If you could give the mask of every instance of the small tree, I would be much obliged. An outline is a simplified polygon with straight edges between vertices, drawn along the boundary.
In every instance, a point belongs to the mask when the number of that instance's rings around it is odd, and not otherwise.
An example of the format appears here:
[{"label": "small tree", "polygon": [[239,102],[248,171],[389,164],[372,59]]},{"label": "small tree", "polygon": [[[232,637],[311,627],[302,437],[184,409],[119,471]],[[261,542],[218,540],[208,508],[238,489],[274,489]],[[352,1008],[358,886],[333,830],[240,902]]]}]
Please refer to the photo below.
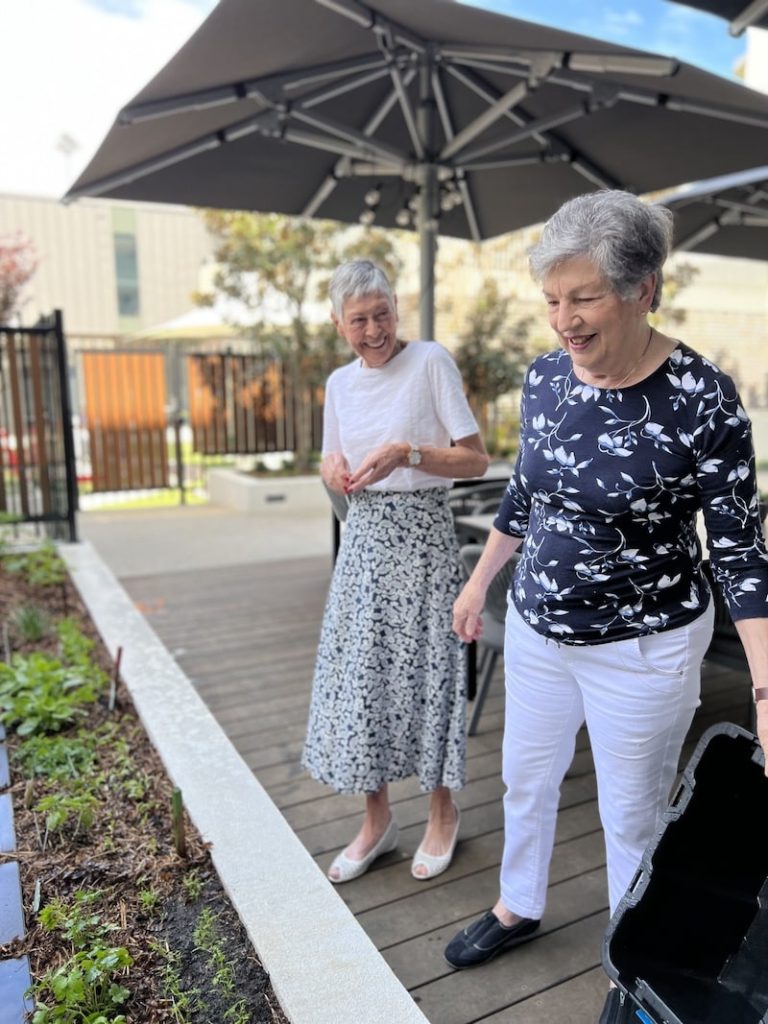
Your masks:
[{"label": "small tree", "polygon": [[508,312],[512,297],[501,297],[495,280],[486,278],[477,297],[466,318],[467,326],[460,336],[459,344],[455,352],[456,361],[467,389],[469,400],[490,450],[495,448],[495,431],[489,428],[489,409],[495,407],[496,399],[520,386],[529,357],[527,341],[532,317],[524,318],[508,325]]},{"label": "small tree", "polygon": [[0,236],[0,323],[8,323],[13,315],[19,313],[22,304],[21,297],[24,288],[33,275],[37,267],[37,260],[32,242],[20,233],[14,235]]},{"label": "small tree", "polygon": [[391,240],[383,231],[369,230],[349,243],[335,223],[271,214],[207,210],[201,213],[207,227],[218,243],[215,253],[218,268],[214,281],[217,290],[242,302],[247,308],[260,312],[270,297],[281,296],[289,309],[291,321],[288,328],[270,324],[268,312],[264,322],[252,330],[253,341],[264,351],[268,351],[284,361],[297,400],[296,415],[295,467],[305,472],[311,464],[311,403],[307,400],[311,389],[320,385],[343,356],[332,327],[311,327],[307,320],[307,304],[311,299],[327,296],[327,280],[330,272],[342,259],[370,257],[384,266],[394,282],[400,267]]}]

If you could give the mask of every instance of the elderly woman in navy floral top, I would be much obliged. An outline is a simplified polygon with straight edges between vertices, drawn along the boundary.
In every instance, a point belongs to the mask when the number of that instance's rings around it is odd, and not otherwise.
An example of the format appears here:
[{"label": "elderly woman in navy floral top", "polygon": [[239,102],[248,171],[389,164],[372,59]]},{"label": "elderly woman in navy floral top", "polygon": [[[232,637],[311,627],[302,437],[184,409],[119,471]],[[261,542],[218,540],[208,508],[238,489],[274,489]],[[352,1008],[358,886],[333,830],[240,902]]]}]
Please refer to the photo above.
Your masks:
[{"label": "elderly woman in navy floral top", "polygon": [[606,843],[610,904],[613,911],[632,878],[668,800],[682,746],[700,697],[700,665],[712,634],[713,600],[704,575],[695,519],[703,512],[712,567],[746,650],[756,692],[758,732],[765,751],[768,747],[768,564],[759,513],[750,423],[731,379],[698,353],[650,326],[647,317],[659,304],[672,227],[670,212],[622,192],[604,191],[570,200],[550,219],[531,255],[531,271],[541,283],[559,348],[533,361],[523,387],[519,459],[483,556],[455,606],[454,627],[465,642],[479,637],[486,588],[500,567],[520,548],[507,618],[507,707],[504,745],[505,837],[500,899],[490,912],[454,938],[445,954],[457,968],[476,965],[533,934],[543,913],[560,784],[574,754],[576,733],[585,721],[589,729]]}]

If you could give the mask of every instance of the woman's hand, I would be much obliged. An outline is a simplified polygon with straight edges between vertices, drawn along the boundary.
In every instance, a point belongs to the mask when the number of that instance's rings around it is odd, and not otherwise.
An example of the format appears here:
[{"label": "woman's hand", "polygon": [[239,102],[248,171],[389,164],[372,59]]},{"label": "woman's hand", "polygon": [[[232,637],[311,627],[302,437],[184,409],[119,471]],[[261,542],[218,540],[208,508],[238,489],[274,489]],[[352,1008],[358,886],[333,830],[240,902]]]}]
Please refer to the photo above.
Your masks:
[{"label": "woman's hand", "polygon": [[396,469],[404,466],[410,446],[404,442],[400,443],[387,443],[379,446],[369,453],[354,473],[350,475],[347,482],[346,493],[355,493],[374,483],[387,477]]},{"label": "woman's hand", "polygon": [[323,459],[320,469],[321,476],[324,482],[331,491],[341,495],[345,494],[350,475],[348,462],[341,453],[330,453]]},{"label": "woman's hand", "polygon": [[483,630],[481,614],[485,603],[486,591],[485,587],[470,579],[460,593],[453,606],[453,630],[463,642],[467,643],[478,640],[482,635]]}]

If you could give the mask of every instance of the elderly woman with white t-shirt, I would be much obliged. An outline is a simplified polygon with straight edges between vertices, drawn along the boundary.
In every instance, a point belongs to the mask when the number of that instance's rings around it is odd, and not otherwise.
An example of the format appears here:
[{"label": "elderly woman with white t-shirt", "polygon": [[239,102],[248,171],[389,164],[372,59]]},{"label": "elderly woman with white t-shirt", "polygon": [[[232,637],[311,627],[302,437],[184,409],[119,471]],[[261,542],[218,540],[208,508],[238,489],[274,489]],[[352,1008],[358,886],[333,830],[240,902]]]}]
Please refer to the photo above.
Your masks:
[{"label": "elderly woman with white t-shirt", "polygon": [[353,352],[355,360],[331,373],[325,395],[322,478],[331,491],[349,496],[349,511],[329,593],[318,650],[303,765],[313,777],[342,793],[366,795],[366,815],[356,838],[334,859],[327,876],[336,884],[361,876],[378,856],[396,849],[399,830],[389,804],[388,783],[414,776],[431,797],[426,832],[413,860],[412,873],[417,879],[431,879],[449,866],[459,831],[459,812],[451,794],[465,784],[465,681],[458,638],[451,632],[452,606],[460,587],[458,548],[447,498],[452,479],[482,476],[489,462],[452,356],[435,341],[402,341],[397,335],[397,302],[384,271],[369,261],[352,261],[338,267],[331,280],[332,321]]}]

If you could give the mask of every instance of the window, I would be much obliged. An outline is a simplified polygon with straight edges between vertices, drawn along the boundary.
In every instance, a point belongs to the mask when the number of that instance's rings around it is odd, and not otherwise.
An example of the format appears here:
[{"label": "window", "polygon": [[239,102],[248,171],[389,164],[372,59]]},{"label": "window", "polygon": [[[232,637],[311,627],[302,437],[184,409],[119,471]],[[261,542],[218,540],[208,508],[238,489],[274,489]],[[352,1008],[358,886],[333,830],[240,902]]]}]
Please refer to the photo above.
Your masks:
[{"label": "window", "polygon": [[140,310],[139,275],[134,210],[113,209],[113,238],[116,278],[118,314],[120,318],[138,318]]}]

